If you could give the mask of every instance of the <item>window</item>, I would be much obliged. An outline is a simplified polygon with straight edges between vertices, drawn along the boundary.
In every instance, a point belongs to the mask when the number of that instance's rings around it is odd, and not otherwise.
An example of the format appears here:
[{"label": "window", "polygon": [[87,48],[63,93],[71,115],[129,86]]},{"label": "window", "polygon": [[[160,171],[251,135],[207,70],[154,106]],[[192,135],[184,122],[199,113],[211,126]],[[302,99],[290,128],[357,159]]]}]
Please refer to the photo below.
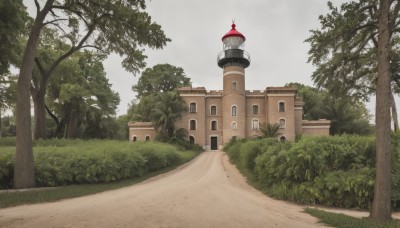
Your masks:
[{"label": "window", "polygon": [[279,128],[281,129],[285,129],[285,119],[280,119],[279,122]]},{"label": "window", "polygon": [[190,130],[196,130],[196,121],[194,120],[190,120]]},{"label": "window", "polygon": [[279,102],[279,112],[285,112],[285,103],[283,102]]},{"label": "window", "polygon": [[215,120],[211,122],[211,130],[217,130],[217,120],[216,122]]},{"label": "window", "polygon": [[232,82],[232,90],[237,90],[237,82]]},{"label": "window", "polygon": [[237,116],[237,107],[236,106],[232,106],[232,116]]},{"label": "window", "polygon": [[254,115],[258,115],[258,105],[253,105],[253,113]]},{"label": "window", "polygon": [[216,106],[214,105],[212,106],[211,107],[211,115],[216,115]]},{"label": "window", "polygon": [[191,144],[195,144],[195,140],[193,136],[189,136],[189,143]]},{"label": "window", "polygon": [[149,141],[150,140],[150,136],[146,136],[145,139],[145,141]]},{"label": "window", "polygon": [[136,142],[134,141],[137,141],[137,137],[135,135],[132,140],[132,141]]},{"label": "window", "polygon": [[196,103],[190,103],[189,110],[190,113],[196,113]]},{"label": "window", "polygon": [[258,119],[254,119],[252,122],[252,129],[254,130],[258,130],[259,128],[259,120]]},{"label": "window", "polygon": [[231,125],[232,129],[235,130],[237,129],[237,123],[235,122],[234,121]]}]

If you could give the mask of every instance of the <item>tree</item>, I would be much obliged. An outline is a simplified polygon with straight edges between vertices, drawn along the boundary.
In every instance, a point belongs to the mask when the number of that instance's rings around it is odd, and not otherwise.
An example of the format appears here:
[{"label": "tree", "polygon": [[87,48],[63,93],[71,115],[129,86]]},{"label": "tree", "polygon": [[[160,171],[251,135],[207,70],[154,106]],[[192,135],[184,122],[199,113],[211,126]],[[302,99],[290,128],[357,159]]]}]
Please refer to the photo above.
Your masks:
[{"label": "tree", "polygon": [[45,75],[50,75],[54,71],[58,64],[78,50],[84,48],[93,48],[106,54],[113,52],[126,56],[122,64],[128,70],[136,74],[140,68],[145,67],[143,51],[140,47],[146,45],[152,48],[161,48],[170,40],[164,34],[159,25],[152,22],[150,17],[144,10],[146,6],[144,0],[116,1],[103,1],[99,0],[83,1],[63,1],[47,0],[42,7],[38,0],[35,0],[37,13],[30,30],[20,69],[20,74],[17,86],[17,139],[14,184],[14,188],[22,188],[33,187],[35,183],[32,147],[30,108],[30,85],[36,52],[41,30],[46,26],[51,26],[59,31],[70,43],[70,49],[61,55],[48,69],[44,69]]},{"label": "tree", "polygon": [[304,119],[311,120],[326,119],[331,120],[330,135],[345,134],[351,134],[368,135],[373,134],[372,128],[369,123],[370,117],[367,109],[362,101],[348,98],[338,97],[328,93],[328,91],[311,87],[298,83],[290,83],[285,85],[296,88],[299,96],[302,97],[305,103],[303,110]]},{"label": "tree", "polygon": [[[390,117],[391,75],[390,57],[391,51],[390,41],[392,33],[390,29],[391,23],[396,23],[390,20],[390,8],[393,1],[387,0],[380,0],[379,11],[378,58],[378,72],[376,98],[376,174],[374,190],[374,198],[370,215],[371,218],[379,220],[391,220],[391,161],[390,138]],[[400,11],[400,3],[396,2],[395,8]]]},{"label": "tree", "polygon": [[79,137],[88,138],[108,138],[115,133],[109,131],[116,131],[117,125],[114,118],[116,108],[120,101],[118,93],[113,92],[106,76],[102,63],[103,57],[88,51],[77,52],[61,64],[58,69],[53,74],[60,75],[59,78],[52,78],[49,82],[49,93],[47,101],[48,109],[54,110],[53,118],[57,125],[56,135],[68,138],[75,138]]},{"label": "tree", "polygon": [[[317,66],[317,70],[313,73],[312,78],[317,85],[328,89],[331,94],[349,96],[366,100],[370,94],[376,93],[376,124],[377,150],[376,177],[373,204],[370,217],[379,220],[387,220],[391,218],[390,201],[391,197],[390,178],[391,157],[390,152],[390,108],[391,92],[398,92],[400,76],[399,23],[400,2],[387,0],[361,0],[341,4],[340,10],[333,6],[331,2],[328,3],[330,13],[319,18],[322,26],[322,30],[312,30],[312,36],[306,40],[311,44],[309,61]],[[392,111],[396,112],[395,102],[392,102]]]},{"label": "tree", "polygon": [[160,92],[166,92],[175,90],[179,87],[186,86],[191,86],[190,78],[186,77],[183,68],[173,66],[169,64],[158,64],[151,68],[147,68],[142,74],[137,84],[132,87],[132,91],[137,92],[137,98],[140,99],[150,95],[155,95]]},{"label": "tree", "polygon": [[[330,12],[324,16],[320,15],[321,30],[311,30],[312,36],[305,41],[310,43],[311,47],[309,51],[309,61],[318,67],[312,77],[317,86],[328,89],[329,93],[336,96],[349,96],[357,100],[369,100],[369,96],[376,92],[378,43],[378,0],[361,0],[343,3],[339,9],[330,2],[328,4]],[[399,34],[400,30],[398,30],[400,5],[399,1],[394,1],[394,5],[389,12],[389,30],[391,34],[390,47],[391,57],[391,86],[394,93],[399,93],[400,79],[400,55]],[[392,107],[393,117],[397,117],[396,104],[392,102]],[[394,125],[398,127],[397,118],[393,118]]]},{"label": "tree", "polygon": [[279,131],[280,127],[279,124],[275,123],[274,124],[268,123],[266,124],[261,124],[260,129],[260,130],[263,134],[264,137],[269,138],[274,138],[280,135]]},{"label": "tree", "polygon": [[184,102],[177,92],[169,91],[170,92],[160,93],[156,96],[156,102],[152,110],[151,119],[154,126],[158,133],[159,134],[163,135],[164,138],[170,138],[173,136],[176,129],[175,126],[175,122],[181,118],[182,118],[182,114],[185,110]]}]

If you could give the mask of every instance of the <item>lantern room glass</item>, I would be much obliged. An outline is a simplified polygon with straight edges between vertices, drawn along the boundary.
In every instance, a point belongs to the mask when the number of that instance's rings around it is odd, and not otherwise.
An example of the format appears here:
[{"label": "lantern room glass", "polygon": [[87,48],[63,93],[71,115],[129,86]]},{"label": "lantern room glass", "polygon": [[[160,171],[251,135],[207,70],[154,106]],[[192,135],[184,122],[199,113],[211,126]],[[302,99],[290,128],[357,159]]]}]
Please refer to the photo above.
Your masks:
[{"label": "lantern room glass", "polygon": [[223,48],[224,50],[233,49],[239,49],[244,50],[244,41],[241,37],[235,36],[231,36],[233,37],[228,37],[223,40]]}]

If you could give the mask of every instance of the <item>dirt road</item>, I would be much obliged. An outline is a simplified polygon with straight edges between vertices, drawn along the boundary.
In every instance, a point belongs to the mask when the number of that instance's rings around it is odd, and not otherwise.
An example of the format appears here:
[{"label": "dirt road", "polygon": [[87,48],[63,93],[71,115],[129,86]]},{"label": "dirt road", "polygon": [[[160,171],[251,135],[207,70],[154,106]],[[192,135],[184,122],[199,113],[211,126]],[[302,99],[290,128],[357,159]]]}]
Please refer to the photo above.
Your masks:
[{"label": "dirt road", "polygon": [[221,152],[205,152],[188,165],[172,172],[133,186],[83,197],[51,203],[21,206],[0,210],[0,227],[217,227],[322,227],[315,218],[302,212],[304,207],[268,198],[247,185],[245,180],[229,162],[227,157]]}]

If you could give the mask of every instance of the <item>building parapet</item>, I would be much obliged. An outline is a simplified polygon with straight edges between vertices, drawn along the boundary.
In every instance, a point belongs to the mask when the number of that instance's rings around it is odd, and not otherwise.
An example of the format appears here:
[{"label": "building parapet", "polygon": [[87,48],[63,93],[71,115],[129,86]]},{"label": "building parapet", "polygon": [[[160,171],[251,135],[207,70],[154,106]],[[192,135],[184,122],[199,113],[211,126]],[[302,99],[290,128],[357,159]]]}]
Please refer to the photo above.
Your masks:
[{"label": "building parapet", "polygon": [[206,91],[205,87],[181,87],[177,89],[180,94],[206,94],[207,91]]},{"label": "building parapet", "polygon": [[128,127],[133,128],[150,128],[154,129],[154,127],[152,123],[150,122],[128,122]]},{"label": "building parapet", "polygon": [[266,89],[266,93],[269,94],[294,94],[296,93],[296,89],[292,87],[267,87]]},{"label": "building parapet", "polygon": [[331,124],[331,121],[329,120],[324,119],[320,119],[318,120],[302,120],[302,124],[303,128],[323,128],[327,127],[329,128]]}]

